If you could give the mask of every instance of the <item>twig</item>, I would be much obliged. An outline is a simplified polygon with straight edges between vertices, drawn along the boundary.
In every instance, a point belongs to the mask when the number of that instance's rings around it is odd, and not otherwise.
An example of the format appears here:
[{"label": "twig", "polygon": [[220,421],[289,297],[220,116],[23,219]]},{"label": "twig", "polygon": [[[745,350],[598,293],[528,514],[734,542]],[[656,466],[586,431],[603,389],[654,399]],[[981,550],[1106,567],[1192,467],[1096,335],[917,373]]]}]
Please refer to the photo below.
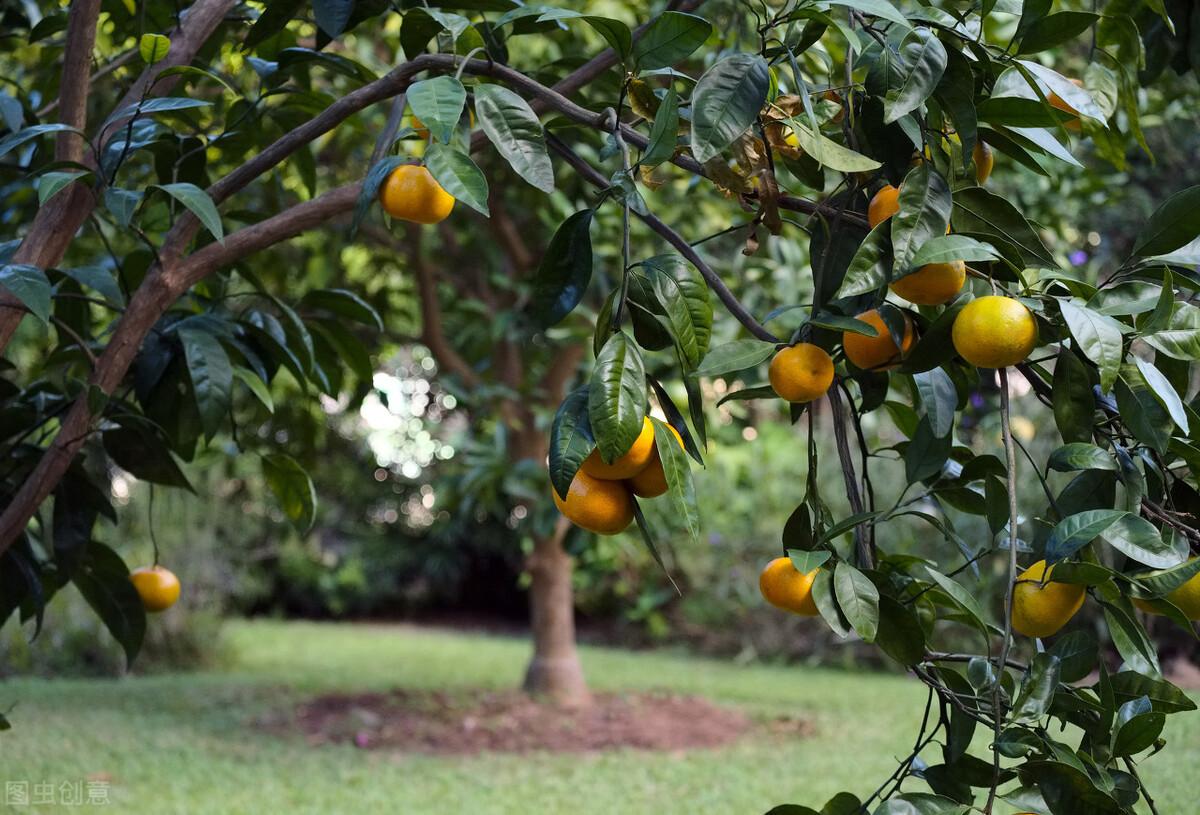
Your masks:
[{"label": "twig", "polygon": [[[857,481],[853,458],[850,450],[845,427],[844,406],[841,401],[840,394],[837,388],[832,388],[827,395],[831,409],[836,445],[851,511],[856,515],[865,511]],[[862,523],[853,527],[859,568],[870,569],[874,567],[873,553]]]}]

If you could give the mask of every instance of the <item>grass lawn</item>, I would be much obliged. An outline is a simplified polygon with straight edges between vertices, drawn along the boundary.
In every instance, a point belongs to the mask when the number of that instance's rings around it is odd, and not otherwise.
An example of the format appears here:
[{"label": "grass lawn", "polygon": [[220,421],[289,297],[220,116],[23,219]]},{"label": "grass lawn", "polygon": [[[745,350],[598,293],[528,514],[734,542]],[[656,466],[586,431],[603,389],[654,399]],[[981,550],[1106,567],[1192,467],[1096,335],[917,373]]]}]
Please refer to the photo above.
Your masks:
[{"label": "grass lawn", "polygon": [[[645,688],[700,695],[757,713],[801,715],[816,725],[810,738],[744,740],[726,749],[678,754],[620,751],[590,755],[529,755],[440,758],[364,751],[348,746],[310,746],[301,739],[266,735],[246,722],[320,691],[407,688],[507,688],[518,684],[529,647],[521,640],[411,628],[238,621],[226,629],[236,658],[223,672],[104,681],[16,680],[0,683],[0,710],[15,702],[13,731],[0,736],[0,780],[67,782],[93,777],[110,779],[108,811],[139,813],[248,813],[401,813],[405,815],[593,815],[687,814],[760,815],[776,803],[820,804],[843,788],[865,796],[895,767],[895,758],[906,753],[924,701],[923,687],[907,678],[804,668],[748,667],[667,654],[638,654],[598,648],[584,649],[585,668],[594,688],[613,690]],[[1170,718],[1166,734],[1174,748],[1143,765],[1163,815],[1195,813],[1194,769],[1200,765],[1200,716],[1184,714]],[[80,812],[93,807],[19,807],[12,812]]]}]

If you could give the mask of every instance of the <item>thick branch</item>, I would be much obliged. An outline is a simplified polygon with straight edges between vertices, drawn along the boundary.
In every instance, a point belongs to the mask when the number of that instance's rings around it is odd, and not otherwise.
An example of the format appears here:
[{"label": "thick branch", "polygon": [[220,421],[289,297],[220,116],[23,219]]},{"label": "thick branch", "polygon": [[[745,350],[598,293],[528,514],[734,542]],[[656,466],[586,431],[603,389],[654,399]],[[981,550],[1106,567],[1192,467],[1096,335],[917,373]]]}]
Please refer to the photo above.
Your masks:
[{"label": "thick branch", "polygon": [[[701,259],[692,246],[674,230],[652,214],[643,215],[635,213],[648,226],[678,250],[681,255],[697,268],[709,286],[733,316],[757,338],[770,342],[781,341],[763,327],[732,293],[713,269]],[[578,174],[594,186],[605,188],[609,186],[608,180],[576,154],[564,143],[553,135],[548,135],[547,142],[549,147],[559,153]]]},{"label": "thick branch", "polygon": [[446,339],[442,325],[442,314],[437,292],[437,285],[431,265],[422,251],[422,235],[419,225],[409,229],[409,237],[407,242],[409,262],[413,270],[417,286],[422,318],[421,341],[428,347],[442,368],[456,374],[471,387],[477,387],[481,381],[480,376]]},{"label": "thick branch", "polygon": [[[75,182],[39,208],[11,262],[49,268],[59,265],[74,235],[95,209],[96,199],[90,186]],[[182,64],[188,64],[234,4],[235,0],[199,0],[187,11],[179,26],[169,33],[172,45],[168,58],[147,68],[114,109],[118,110],[137,101],[162,69]],[[19,324],[24,312],[13,309],[0,308],[0,355],[3,352]],[[170,89],[178,79],[170,78],[154,85],[154,93],[161,93]],[[0,290],[0,306],[16,302],[16,298],[5,290]],[[83,154],[83,163],[95,169],[95,156],[90,152]],[[110,127],[107,135],[111,137],[115,129]],[[82,91],[86,99],[87,87]]]},{"label": "thick branch", "polygon": [[[94,48],[97,22],[100,6],[100,0],[75,0],[70,5],[58,101],[60,112],[59,121],[82,131],[86,124],[86,106],[92,54]],[[56,141],[55,160],[60,161],[81,162],[84,151],[84,141],[79,134],[65,132],[58,135]]]}]

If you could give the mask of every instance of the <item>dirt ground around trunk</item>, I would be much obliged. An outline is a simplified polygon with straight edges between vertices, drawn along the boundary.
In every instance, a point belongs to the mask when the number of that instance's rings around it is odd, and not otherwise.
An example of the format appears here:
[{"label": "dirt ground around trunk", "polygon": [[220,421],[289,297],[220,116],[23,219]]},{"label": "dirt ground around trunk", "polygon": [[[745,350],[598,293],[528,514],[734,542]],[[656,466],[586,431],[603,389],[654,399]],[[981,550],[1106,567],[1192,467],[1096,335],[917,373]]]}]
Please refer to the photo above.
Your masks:
[{"label": "dirt ground around trunk", "polygon": [[534,751],[587,752],[626,748],[668,752],[722,747],[754,732],[785,738],[807,736],[812,726],[800,718],[757,720],[742,711],[714,704],[702,698],[661,693],[599,693],[589,707],[562,708],[539,702],[520,692],[483,692],[472,694],[398,690],[385,693],[329,694],[302,702],[291,715],[258,725],[282,735],[299,733],[312,744],[351,743],[361,748],[446,755],[492,752],[522,753]]}]

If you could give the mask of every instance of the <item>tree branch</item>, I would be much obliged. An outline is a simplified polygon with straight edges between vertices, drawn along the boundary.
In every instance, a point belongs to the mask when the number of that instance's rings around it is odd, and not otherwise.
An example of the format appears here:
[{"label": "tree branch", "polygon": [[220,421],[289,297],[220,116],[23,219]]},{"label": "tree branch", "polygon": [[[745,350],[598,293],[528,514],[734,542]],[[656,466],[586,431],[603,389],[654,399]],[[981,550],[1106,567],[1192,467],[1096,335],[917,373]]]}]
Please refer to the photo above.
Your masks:
[{"label": "tree branch", "polygon": [[[86,104],[88,93],[88,84],[100,5],[99,0],[73,0],[69,11],[58,102],[60,113],[59,121],[83,132],[86,125]],[[64,131],[56,137],[55,161],[82,162],[85,143],[81,135]]]},{"label": "tree branch", "polygon": [[[652,214],[643,215],[634,212],[643,222],[679,251],[681,255],[697,268],[709,286],[733,316],[757,338],[770,342],[780,342],[780,340],[763,327],[737,299],[711,267],[701,259],[692,246],[669,226]],[[605,188],[609,186],[608,180],[580,157],[556,136],[547,134],[547,145],[563,157],[578,174],[594,186]]]},{"label": "tree branch", "polygon": [[[841,400],[841,394],[837,387],[832,387],[827,395],[830,406],[837,451],[842,468],[844,482],[851,510],[856,516],[864,511],[862,498],[860,494],[845,426],[844,406]],[[863,524],[859,523],[853,528],[859,568],[869,569],[874,568],[874,556],[869,541],[863,529]]]}]

